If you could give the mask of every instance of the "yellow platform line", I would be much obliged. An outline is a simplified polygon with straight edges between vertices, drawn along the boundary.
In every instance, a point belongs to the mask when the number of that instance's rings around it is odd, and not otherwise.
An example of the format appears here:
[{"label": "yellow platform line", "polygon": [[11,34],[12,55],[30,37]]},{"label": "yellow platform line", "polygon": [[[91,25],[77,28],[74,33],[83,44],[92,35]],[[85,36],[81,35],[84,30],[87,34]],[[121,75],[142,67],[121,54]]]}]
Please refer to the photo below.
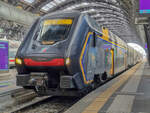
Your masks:
[{"label": "yellow platform line", "polygon": [[110,87],[108,88],[102,93],[97,97],[96,98],[82,113],[98,113],[100,110],[108,100],[115,91],[120,87],[122,86],[120,85],[124,85],[122,84],[126,82],[124,81],[127,81],[129,77],[130,77],[135,74],[133,73],[139,68],[142,63],[140,63],[136,65],[132,68],[125,72],[120,76],[119,80]]}]

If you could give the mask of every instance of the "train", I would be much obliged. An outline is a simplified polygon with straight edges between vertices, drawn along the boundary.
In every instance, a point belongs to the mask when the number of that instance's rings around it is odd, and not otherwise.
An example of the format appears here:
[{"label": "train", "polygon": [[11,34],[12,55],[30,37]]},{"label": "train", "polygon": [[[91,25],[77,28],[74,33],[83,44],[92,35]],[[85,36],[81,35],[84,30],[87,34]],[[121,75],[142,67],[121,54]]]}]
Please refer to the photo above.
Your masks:
[{"label": "train", "polygon": [[126,70],[137,63],[141,61],[141,54],[137,51],[129,46],[120,38],[116,35],[111,32],[108,28],[98,26],[97,22],[87,14],[76,11],[61,11],[56,13],[48,14],[38,18],[33,24],[30,29],[19,48],[15,59],[16,67],[18,73],[16,77],[16,84],[23,87],[28,89],[32,89],[41,96],[49,95],[70,96],[75,96],[83,94],[89,90],[89,89],[94,88],[99,84],[104,82],[109,79]]},{"label": "train", "polygon": [[9,68],[15,68],[15,58],[17,50],[18,49],[13,49],[9,48]]}]

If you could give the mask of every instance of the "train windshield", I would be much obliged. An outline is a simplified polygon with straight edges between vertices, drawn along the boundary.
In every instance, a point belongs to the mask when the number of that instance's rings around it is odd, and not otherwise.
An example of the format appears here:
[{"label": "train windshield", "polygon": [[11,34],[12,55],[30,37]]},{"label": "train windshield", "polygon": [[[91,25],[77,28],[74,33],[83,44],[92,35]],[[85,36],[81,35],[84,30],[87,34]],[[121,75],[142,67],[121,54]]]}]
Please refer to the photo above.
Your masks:
[{"label": "train windshield", "polygon": [[65,40],[67,37],[72,24],[72,19],[47,19],[49,20],[44,20],[41,24],[39,33],[38,34],[37,40],[42,44],[45,45],[50,45],[55,43],[59,41]]}]

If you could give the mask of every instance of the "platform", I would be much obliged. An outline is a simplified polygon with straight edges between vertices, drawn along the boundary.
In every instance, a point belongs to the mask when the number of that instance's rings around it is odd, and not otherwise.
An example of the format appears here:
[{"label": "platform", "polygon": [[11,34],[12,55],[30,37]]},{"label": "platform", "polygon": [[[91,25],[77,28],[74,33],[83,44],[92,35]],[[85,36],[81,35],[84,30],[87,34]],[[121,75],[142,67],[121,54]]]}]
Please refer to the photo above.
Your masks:
[{"label": "platform", "polygon": [[13,90],[18,88],[20,87],[16,86],[16,72],[17,74],[16,69],[10,69],[8,73],[0,73],[0,94],[4,93],[5,92],[9,92],[7,91]]},{"label": "platform", "polygon": [[64,113],[138,113],[136,112],[149,113],[150,111],[150,68],[148,64],[148,63],[143,62],[138,64],[127,71],[123,73],[117,77],[103,85],[87,95],[70,108]]}]

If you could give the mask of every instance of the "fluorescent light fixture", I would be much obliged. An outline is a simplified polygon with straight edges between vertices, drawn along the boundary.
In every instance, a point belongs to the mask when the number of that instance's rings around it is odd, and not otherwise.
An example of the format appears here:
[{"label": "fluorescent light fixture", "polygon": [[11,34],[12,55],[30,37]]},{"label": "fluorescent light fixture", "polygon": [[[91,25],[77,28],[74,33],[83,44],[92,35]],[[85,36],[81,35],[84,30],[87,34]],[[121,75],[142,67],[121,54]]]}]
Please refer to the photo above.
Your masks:
[{"label": "fluorescent light fixture", "polygon": [[73,8],[69,7],[66,9],[63,10],[71,10]]},{"label": "fluorescent light fixture", "polygon": [[69,7],[63,10],[71,10],[77,7],[74,6],[71,6]]},{"label": "fluorescent light fixture", "polygon": [[58,4],[65,2],[67,0],[55,0],[47,4],[41,8],[42,10],[47,11],[51,8],[52,8]]},{"label": "fluorescent light fixture", "polygon": [[55,3],[59,4],[66,1],[67,0],[54,0]]},{"label": "fluorescent light fixture", "polygon": [[47,4],[41,8],[42,10],[47,11],[51,8],[52,8],[57,5],[56,4],[53,0],[52,2],[51,2]]},{"label": "fluorescent light fixture", "polygon": [[60,3],[63,1],[59,0],[54,0],[55,2],[59,4]]},{"label": "fluorescent light fixture", "polygon": [[30,3],[30,4],[34,2],[36,0],[22,0],[25,2]]},{"label": "fluorescent light fixture", "polygon": [[93,12],[95,11],[95,9],[91,9],[88,11]]},{"label": "fluorescent light fixture", "polygon": [[97,15],[90,16],[93,17],[100,17],[100,14],[95,14]]},{"label": "fluorescent light fixture", "polygon": [[82,2],[84,3],[76,4],[65,9],[63,10],[71,10],[75,8],[87,6],[85,5],[89,5],[89,3],[87,2]]},{"label": "fluorescent light fixture", "polygon": [[106,20],[102,17],[103,18],[98,19],[98,21],[104,21]]},{"label": "fluorescent light fixture", "polygon": [[118,1],[114,0],[110,0],[115,3]]},{"label": "fluorescent light fixture", "polygon": [[89,5],[89,3],[87,2],[83,2],[85,3],[81,3],[81,5]]},{"label": "fluorescent light fixture", "polygon": [[91,10],[87,10],[83,11],[83,13],[87,13],[96,12],[96,10],[94,9],[89,9]]}]

